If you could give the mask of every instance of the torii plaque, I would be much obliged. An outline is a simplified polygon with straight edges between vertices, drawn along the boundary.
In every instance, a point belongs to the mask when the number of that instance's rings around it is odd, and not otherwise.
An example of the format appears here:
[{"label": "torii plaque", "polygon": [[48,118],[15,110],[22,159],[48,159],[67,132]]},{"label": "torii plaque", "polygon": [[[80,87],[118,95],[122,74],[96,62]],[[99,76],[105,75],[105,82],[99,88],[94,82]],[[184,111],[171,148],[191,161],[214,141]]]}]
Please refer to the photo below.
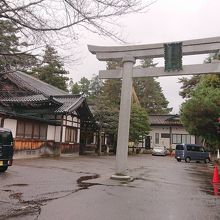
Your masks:
[{"label": "torii plaque", "polygon": [[116,171],[114,177],[118,177],[120,179],[122,175],[129,178],[127,175],[127,168],[128,146],[129,136],[130,114],[131,105],[132,83],[132,77],[146,77],[151,76],[155,77],[166,76],[189,75],[202,74],[212,74],[210,73],[220,74],[220,62],[213,62],[209,64],[182,65],[179,69],[172,71],[165,71],[163,67],[142,68],[133,67],[136,59],[164,57],[164,45],[173,44],[181,44],[181,56],[214,53],[218,53],[220,49],[220,37],[215,37],[213,38],[208,38],[184,41],[180,42],[174,42],[142,45],[120,46],[100,46],[88,45],[88,49],[92,54],[96,54],[97,59],[101,61],[109,61],[118,60],[122,61],[123,65],[122,69],[112,70],[101,70],[99,73],[100,78],[106,79],[117,78],[122,78],[122,82],[121,97],[119,119],[118,134],[116,158]]}]

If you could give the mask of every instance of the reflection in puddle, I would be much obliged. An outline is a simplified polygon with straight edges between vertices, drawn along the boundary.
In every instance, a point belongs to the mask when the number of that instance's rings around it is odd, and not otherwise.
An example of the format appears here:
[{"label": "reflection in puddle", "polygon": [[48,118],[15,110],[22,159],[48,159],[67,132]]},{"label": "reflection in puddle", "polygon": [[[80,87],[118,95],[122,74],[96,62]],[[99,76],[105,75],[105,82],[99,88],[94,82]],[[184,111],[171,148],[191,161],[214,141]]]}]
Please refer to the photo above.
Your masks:
[{"label": "reflection in puddle", "polygon": [[215,183],[213,185],[213,191],[215,196],[218,196],[219,194],[219,187],[220,185]]},{"label": "reflection in puddle", "polygon": [[12,187],[17,186],[21,187],[28,186],[28,184],[25,184],[22,183],[18,184],[14,184],[4,186],[6,187]]},{"label": "reflection in puddle", "polygon": [[209,184],[211,185],[204,187],[202,187],[201,191],[209,195],[220,196],[220,184],[211,184],[213,185]]},{"label": "reflection in puddle", "polygon": [[93,174],[95,175],[85,176],[83,176],[78,179],[77,182],[78,186],[83,187],[81,188],[86,189],[90,187],[90,186],[99,185],[103,185],[99,183],[94,183],[84,182],[84,181],[97,178],[101,177],[97,174]]}]

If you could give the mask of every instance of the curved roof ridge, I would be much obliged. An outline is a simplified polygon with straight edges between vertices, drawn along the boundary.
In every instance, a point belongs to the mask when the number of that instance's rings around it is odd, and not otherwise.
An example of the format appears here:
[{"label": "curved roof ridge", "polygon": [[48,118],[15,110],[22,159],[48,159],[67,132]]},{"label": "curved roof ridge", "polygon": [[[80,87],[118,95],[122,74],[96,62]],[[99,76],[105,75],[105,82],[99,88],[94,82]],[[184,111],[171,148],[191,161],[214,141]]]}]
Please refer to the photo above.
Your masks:
[{"label": "curved roof ridge", "polygon": [[85,99],[82,95],[80,98],[79,96],[79,100],[78,98],[72,105],[70,105],[66,111],[70,111],[74,106],[74,109],[79,108],[77,107],[81,105],[81,104]]},{"label": "curved roof ridge", "polygon": [[10,73],[9,72],[9,76],[14,79],[16,80],[15,83],[19,83],[22,86],[26,87],[26,88],[38,93],[42,93],[47,96],[56,95],[68,95],[68,93],[58,88],[40,80],[41,79],[38,79],[33,76],[27,74],[20,71],[15,71]]},{"label": "curved roof ridge", "polygon": [[54,98],[78,98],[83,97],[83,95],[77,94],[67,94],[65,95],[53,95]]}]

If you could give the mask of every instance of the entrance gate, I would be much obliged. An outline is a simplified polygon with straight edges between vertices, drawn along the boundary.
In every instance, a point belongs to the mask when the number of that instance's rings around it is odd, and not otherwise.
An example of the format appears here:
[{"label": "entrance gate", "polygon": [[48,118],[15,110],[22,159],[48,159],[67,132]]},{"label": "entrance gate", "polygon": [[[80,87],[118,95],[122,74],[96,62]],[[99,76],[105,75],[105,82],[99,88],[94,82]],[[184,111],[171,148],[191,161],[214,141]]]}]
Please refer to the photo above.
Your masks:
[{"label": "entrance gate", "polygon": [[[110,70],[101,70],[99,73],[100,78],[105,79],[111,79],[115,78],[122,79],[121,98],[120,107],[118,131],[117,149],[116,156],[116,175],[113,175],[120,179],[121,175],[126,176],[128,151],[129,130],[131,105],[132,83],[132,77],[146,77],[151,76],[155,77],[168,76],[204,74],[220,74],[220,62],[215,60],[211,63],[207,64],[182,65],[182,56],[212,53],[219,53],[220,49],[220,37],[213,37],[215,38],[210,38],[191,40],[179,42],[162,43],[142,45],[120,46],[100,46],[88,45],[88,48],[91,53],[96,55],[97,59],[101,61],[113,61],[115,60],[122,61],[123,65],[122,69]],[[157,67],[147,68],[133,67],[136,59],[151,58],[157,58],[160,57],[165,57],[165,67]]]}]

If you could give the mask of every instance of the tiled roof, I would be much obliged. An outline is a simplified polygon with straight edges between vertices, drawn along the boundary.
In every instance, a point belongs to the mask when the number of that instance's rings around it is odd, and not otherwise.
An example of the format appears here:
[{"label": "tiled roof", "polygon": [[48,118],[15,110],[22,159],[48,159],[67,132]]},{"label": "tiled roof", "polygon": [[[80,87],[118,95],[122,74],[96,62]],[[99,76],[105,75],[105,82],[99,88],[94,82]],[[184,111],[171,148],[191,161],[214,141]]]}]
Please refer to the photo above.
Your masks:
[{"label": "tiled roof", "polygon": [[[6,77],[20,88],[24,89],[23,94],[7,96],[0,97],[0,102],[9,107],[11,106],[12,108],[16,105],[22,103],[23,105],[20,110],[25,114],[30,115],[38,110],[43,112],[44,109],[46,115],[46,112],[54,112],[55,114],[70,113],[77,111],[80,115],[80,117],[93,117],[91,112],[87,105],[86,101],[84,96],[80,95],[71,95],[66,92],[46,83],[31,76],[22,72],[15,72],[7,73]],[[39,109],[35,109],[35,105],[41,105],[41,103],[47,103],[50,105],[44,106]],[[27,106],[24,104],[28,104]]]},{"label": "tiled roof", "polygon": [[43,94],[47,96],[60,95],[67,95],[68,93],[64,91],[46,83],[34,77],[19,71],[16,71],[8,73],[8,76],[12,82],[13,81],[16,84],[22,87],[24,87],[30,90],[39,94]]},{"label": "tiled roof", "polygon": [[23,102],[21,103],[28,102],[37,102],[46,101],[49,99],[43,95],[40,94],[38,95],[25,96],[17,97],[9,98],[1,99],[2,102],[9,103],[19,103]]},{"label": "tiled roof", "polygon": [[1,102],[9,104],[12,103],[35,103],[52,102],[56,104],[57,104],[57,106],[54,112],[57,113],[61,113],[72,112],[78,108],[83,102],[86,99],[82,96],[78,95],[72,95],[58,96],[54,96],[46,97],[43,95],[39,95],[41,94],[37,95],[33,95],[29,96],[17,97],[5,99],[1,99]]},{"label": "tiled roof", "polygon": [[181,121],[180,120],[179,115],[149,115],[149,121],[151,125],[182,125]]},{"label": "tiled roof", "polygon": [[72,112],[78,108],[82,103],[85,99],[83,96],[77,95],[67,95],[63,96],[54,96],[54,100],[59,101],[57,102],[61,103],[63,104],[54,112],[59,113],[68,112]]}]

